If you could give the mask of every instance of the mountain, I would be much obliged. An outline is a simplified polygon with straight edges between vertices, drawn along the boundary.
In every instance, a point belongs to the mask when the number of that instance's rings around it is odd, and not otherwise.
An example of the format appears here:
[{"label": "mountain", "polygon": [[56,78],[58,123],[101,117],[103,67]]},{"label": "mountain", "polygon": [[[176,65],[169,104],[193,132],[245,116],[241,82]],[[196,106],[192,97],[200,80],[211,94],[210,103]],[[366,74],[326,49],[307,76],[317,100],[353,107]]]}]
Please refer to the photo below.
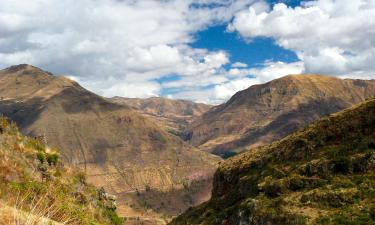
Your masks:
[{"label": "mountain", "polygon": [[200,116],[205,112],[209,110],[212,106],[200,103],[197,103],[185,100],[176,100],[164,98],[157,97],[153,97],[145,99],[117,97],[109,98],[110,101],[120,104],[127,105],[134,108],[146,117],[150,119],[160,126],[169,132],[179,137],[183,137],[185,131],[188,124],[192,122],[196,118]]},{"label": "mountain", "polygon": [[210,201],[199,206],[191,209],[171,222],[172,225],[184,224],[224,224],[228,225],[241,224],[265,224],[282,225],[327,224],[332,225],[351,224],[375,224],[375,106],[375,98],[344,111],[325,117],[302,130],[292,134],[272,144],[252,149],[233,157],[222,163],[215,174],[214,181],[213,196]]},{"label": "mountain", "polygon": [[347,79],[343,80],[338,78],[326,76],[312,75],[289,75],[264,84],[255,85],[237,93],[227,102],[223,104],[212,108],[189,126],[188,131],[189,140],[192,145],[196,146],[205,151],[224,156],[231,155],[232,152],[239,152],[248,147],[255,147],[266,144],[284,137],[292,132],[321,117],[341,110],[375,96],[375,80],[355,80]]},{"label": "mountain", "polygon": [[[23,133],[35,137],[41,137],[47,145],[61,149],[62,161],[67,165],[77,167],[85,171],[87,175],[88,181],[99,187],[104,187],[109,192],[118,196],[118,213],[123,216],[136,218],[140,217],[149,220],[157,219],[161,223],[165,223],[161,216],[167,219],[178,214],[188,207],[209,199],[211,187],[210,180],[218,162],[218,158],[193,148],[176,137],[165,131],[130,107],[113,103],[88,91],[75,82],[61,76],[54,76],[50,73],[29,65],[18,65],[0,71],[0,112],[17,123]],[[164,199],[158,202],[154,199]]]},{"label": "mountain", "polygon": [[115,211],[116,205],[116,200],[113,196],[109,196],[104,190],[98,190],[86,182],[84,174],[71,168],[65,167],[61,164],[59,156],[59,151],[55,149],[49,149],[40,139],[24,136],[18,130],[14,123],[9,123],[6,118],[0,116],[0,224],[51,224],[55,225],[62,224],[122,224],[123,220],[117,216]]}]

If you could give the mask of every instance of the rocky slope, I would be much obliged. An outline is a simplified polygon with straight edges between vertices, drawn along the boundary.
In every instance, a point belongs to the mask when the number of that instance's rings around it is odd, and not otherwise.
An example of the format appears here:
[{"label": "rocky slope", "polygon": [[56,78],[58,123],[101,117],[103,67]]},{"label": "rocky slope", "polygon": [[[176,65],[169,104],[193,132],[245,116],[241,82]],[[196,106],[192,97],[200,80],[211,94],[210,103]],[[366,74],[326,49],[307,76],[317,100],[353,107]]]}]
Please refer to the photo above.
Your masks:
[{"label": "rocky slope", "polygon": [[84,173],[77,171],[63,166],[59,159],[59,152],[45,146],[41,140],[24,136],[20,134],[15,124],[9,123],[7,119],[0,117],[0,224],[70,224],[122,224],[122,219],[117,216],[115,212],[116,205],[115,198],[111,200],[103,198],[104,191],[100,192],[86,182]]},{"label": "rocky slope", "polygon": [[264,84],[252,86],[245,90],[236,93],[229,101],[224,104],[214,107],[189,126],[189,135],[190,143],[206,151],[221,155],[226,155],[229,151],[240,152],[247,146],[254,147],[270,143],[283,137],[313,121],[317,120],[321,117],[346,108],[363,101],[368,98],[375,96],[375,81],[353,80],[348,79],[344,80],[332,77],[315,75],[290,75]]},{"label": "rocky slope", "polygon": [[[29,65],[19,65],[0,71],[0,112],[10,118],[18,124],[23,133],[34,136],[42,136],[48,145],[58,147],[61,151],[63,161],[71,166],[76,166],[84,170],[87,174],[89,181],[99,187],[104,186],[109,192],[119,196],[118,212],[122,215],[147,218],[151,220],[162,215],[167,217],[175,215],[190,206],[206,200],[210,193],[210,184],[209,180],[215,169],[218,159],[191,147],[183,142],[178,138],[162,130],[158,126],[129,107],[113,103],[84,89],[76,83],[64,77],[58,77]],[[202,185],[203,193],[196,193],[189,187],[192,183]],[[157,196],[164,196],[165,203],[151,204]],[[147,191],[153,191],[159,195],[148,196]]]},{"label": "rocky slope", "polygon": [[270,145],[249,150],[226,161],[221,165],[215,175],[214,182],[213,196],[210,201],[188,211],[174,220],[171,224],[224,224],[228,225],[241,224],[271,224],[275,225],[334,224],[375,224],[375,98],[354,107],[321,119],[306,128]]},{"label": "rocky slope", "polygon": [[133,98],[114,97],[109,99],[110,101],[132,107],[138,111],[146,117],[152,120],[161,127],[162,127],[169,132],[179,137],[183,137],[186,130],[187,125],[191,122],[196,118],[200,116],[211,108],[212,106],[200,103],[197,103],[185,100],[178,100],[155,97],[145,99]]}]

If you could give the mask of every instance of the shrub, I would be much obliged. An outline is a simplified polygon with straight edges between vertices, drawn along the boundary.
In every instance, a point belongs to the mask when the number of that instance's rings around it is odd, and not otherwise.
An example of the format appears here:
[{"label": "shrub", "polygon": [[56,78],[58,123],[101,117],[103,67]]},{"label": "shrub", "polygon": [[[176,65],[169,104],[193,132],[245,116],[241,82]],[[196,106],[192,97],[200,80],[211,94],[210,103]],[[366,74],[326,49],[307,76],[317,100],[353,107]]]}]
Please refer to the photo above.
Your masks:
[{"label": "shrub", "polygon": [[104,212],[105,216],[111,220],[112,224],[117,225],[122,225],[124,223],[124,219],[120,217],[116,214],[115,210],[109,209],[105,209]]},{"label": "shrub", "polygon": [[50,153],[52,154],[47,154],[47,161],[50,166],[52,166],[52,165],[56,166],[59,158],[59,155],[56,153]]},{"label": "shrub", "polygon": [[289,180],[289,182],[288,187],[293,191],[300,190],[298,189],[303,189],[305,187],[305,183],[303,179],[299,177],[294,177]]},{"label": "shrub", "polygon": [[40,163],[43,164],[45,160],[45,156],[43,152],[37,152],[36,156]]},{"label": "shrub", "polygon": [[370,210],[369,215],[370,213],[370,218],[375,221],[375,207],[372,207]]},{"label": "shrub", "polygon": [[351,172],[352,164],[352,162],[350,158],[346,156],[341,156],[333,161],[334,166],[333,168],[335,173],[338,173],[347,174]]},{"label": "shrub", "polygon": [[267,196],[272,197],[277,197],[281,195],[282,191],[282,186],[275,182],[271,182],[273,183],[269,183],[264,186],[264,191]]}]

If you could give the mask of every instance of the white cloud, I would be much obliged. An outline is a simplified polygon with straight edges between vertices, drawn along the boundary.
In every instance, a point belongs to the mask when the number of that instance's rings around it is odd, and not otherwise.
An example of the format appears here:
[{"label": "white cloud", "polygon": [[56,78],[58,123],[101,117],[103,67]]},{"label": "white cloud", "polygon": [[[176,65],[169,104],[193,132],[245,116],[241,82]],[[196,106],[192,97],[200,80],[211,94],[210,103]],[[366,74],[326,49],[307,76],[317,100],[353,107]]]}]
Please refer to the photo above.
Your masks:
[{"label": "white cloud", "polygon": [[293,75],[305,73],[304,72],[303,62],[286,63],[282,62],[265,62],[263,66],[259,68],[251,69],[250,68],[250,73],[255,76],[258,81],[258,83],[263,83],[288,75]]},{"label": "white cloud", "polygon": [[[367,77],[374,73],[375,69],[375,64],[370,62],[375,62],[375,0],[317,0],[304,2],[301,7],[291,8],[282,3],[275,5],[271,11],[265,7],[261,11],[259,7],[251,7],[236,14],[232,23],[228,26],[228,30],[233,31],[237,31],[244,37],[248,39],[259,37],[270,37],[275,39],[276,43],[282,47],[296,52],[300,60],[304,63],[305,71],[309,73],[334,74],[338,75],[349,74],[362,74],[361,77]],[[373,74],[371,78],[375,78]]]},{"label": "white cloud", "polygon": [[244,78],[236,79],[221,85],[217,85],[215,88],[215,99],[219,102],[225,101],[235,94],[237,92],[247,88],[252,85],[259,84],[259,79],[257,78],[250,78],[246,77]]},{"label": "white cloud", "polygon": [[240,62],[236,62],[232,64],[231,67],[234,68],[243,68],[248,67],[248,65],[244,63]]},{"label": "white cloud", "polygon": [[223,51],[217,51],[211,52],[204,49],[193,49],[188,45],[194,41],[194,33],[216,23],[221,23],[230,21],[234,14],[248,7],[254,0],[171,0],[167,1],[151,0],[63,0],[37,0],[33,1],[15,0],[1,0],[0,9],[0,67],[6,67],[13,64],[29,63],[59,74],[69,74],[86,87],[95,92],[106,96],[119,95],[131,97],[142,97],[159,95],[162,87],[156,80],[173,75],[180,75],[182,83],[194,82],[201,86],[219,84],[227,81],[223,66],[230,63],[227,53]]},{"label": "white cloud", "polygon": [[[184,98],[193,100],[199,102],[214,104],[218,104],[227,100],[237,92],[247,88],[252,85],[264,83],[287,75],[304,73],[303,63],[301,62],[286,63],[282,62],[273,62],[266,62],[258,68],[237,68],[227,71],[223,71],[226,73],[218,76],[211,76],[210,79],[214,79],[216,77],[217,80],[209,80],[210,81],[192,79],[188,80],[181,80],[172,82],[168,82],[163,85],[164,87],[183,88],[183,90],[173,95],[174,98]],[[198,88],[201,87],[207,87],[210,84],[215,84],[214,86],[207,88]]]},{"label": "white cloud", "polygon": [[[305,2],[302,7],[290,8],[283,4],[276,4],[273,9],[263,0],[170,0],[166,1],[152,0],[37,0],[33,1],[13,0],[1,0],[0,9],[0,67],[23,63],[33,64],[55,73],[68,75],[96,93],[107,96],[118,95],[132,97],[146,97],[158,95],[165,89],[175,98],[186,98],[202,102],[217,103],[224,101],[237,91],[257,83],[262,83],[288,74],[307,73],[337,74],[342,77],[375,78],[375,0],[318,0]],[[217,23],[229,23],[228,30],[237,32],[248,40],[258,37],[271,37],[280,46],[295,52],[300,61],[294,63],[266,62],[258,68],[250,68],[243,62],[231,62],[227,52],[193,48],[188,45],[194,41],[194,33]],[[178,78],[169,80],[173,76]]]}]

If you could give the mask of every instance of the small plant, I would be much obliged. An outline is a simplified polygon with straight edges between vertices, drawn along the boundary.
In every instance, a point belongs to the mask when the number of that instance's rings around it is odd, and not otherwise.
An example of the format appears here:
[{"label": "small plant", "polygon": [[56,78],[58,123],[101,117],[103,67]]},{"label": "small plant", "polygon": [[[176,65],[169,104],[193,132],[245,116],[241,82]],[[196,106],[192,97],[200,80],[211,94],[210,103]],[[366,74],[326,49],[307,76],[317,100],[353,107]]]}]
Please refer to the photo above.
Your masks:
[{"label": "small plant", "polygon": [[84,172],[78,172],[75,177],[75,178],[77,181],[78,182],[82,184],[86,184],[86,176]]},{"label": "small plant", "polygon": [[42,165],[45,161],[45,156],[43,152],[37,152],[36,155],[37,158]]},{"label": "small plant", "polygon": [[56,166],[59,158],[59,155],[56,153],[50,153],[52,154],[47,154],[47,161],[50,166]]}]

